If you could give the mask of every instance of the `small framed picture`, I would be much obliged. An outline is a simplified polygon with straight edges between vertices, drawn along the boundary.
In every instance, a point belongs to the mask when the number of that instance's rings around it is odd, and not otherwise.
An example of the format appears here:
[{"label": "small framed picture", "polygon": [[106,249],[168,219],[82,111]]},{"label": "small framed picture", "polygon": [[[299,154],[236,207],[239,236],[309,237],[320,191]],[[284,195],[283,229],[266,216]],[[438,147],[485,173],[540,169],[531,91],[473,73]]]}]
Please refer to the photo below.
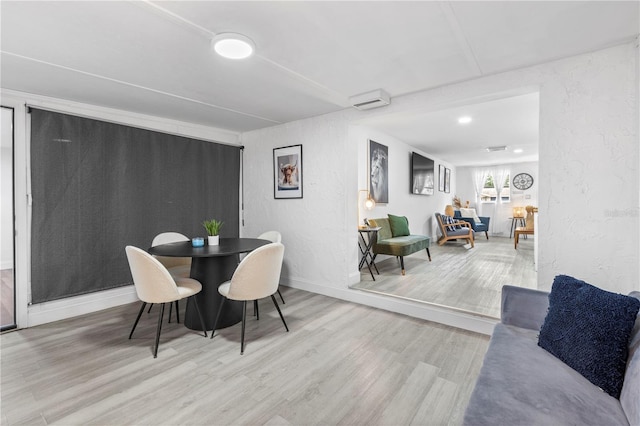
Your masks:
[{"label": "small framed picture", "polygon": [[445,168],[443,165],[439,165],[439,174],[438,172],[439,178],[439,190],[440,192],[444,192],[445,190]]},{"label": "small framed picture", "polygon": [[303,179],[302,156],[302,145],[294,145],[292,146],[282,147],[273,149],[274,173],[274,199],[283,199],[302,198]]},{"label": "small framed picture", "polygon": [[445,168],[445,173],[444,192],[446,193],[450,193],[450,185],[451,171],[449,168]]}]

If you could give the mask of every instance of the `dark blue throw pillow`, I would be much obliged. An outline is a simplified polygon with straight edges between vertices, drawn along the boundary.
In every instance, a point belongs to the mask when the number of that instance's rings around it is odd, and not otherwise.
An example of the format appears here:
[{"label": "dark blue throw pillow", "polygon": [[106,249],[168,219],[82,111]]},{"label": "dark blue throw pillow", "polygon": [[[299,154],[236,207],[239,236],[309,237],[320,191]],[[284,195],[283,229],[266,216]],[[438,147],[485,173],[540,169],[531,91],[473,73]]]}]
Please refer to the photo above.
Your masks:
[{"label": "dark blue throw pillow", "polygon": [[561,360],[611,396],[619,399],[625,373],[629,340],[640,306],[640,300],[632,297],[608,292],[569,276],[560,275],[555,278],[549,297],[549,310],[540,331],[538,345]]}]

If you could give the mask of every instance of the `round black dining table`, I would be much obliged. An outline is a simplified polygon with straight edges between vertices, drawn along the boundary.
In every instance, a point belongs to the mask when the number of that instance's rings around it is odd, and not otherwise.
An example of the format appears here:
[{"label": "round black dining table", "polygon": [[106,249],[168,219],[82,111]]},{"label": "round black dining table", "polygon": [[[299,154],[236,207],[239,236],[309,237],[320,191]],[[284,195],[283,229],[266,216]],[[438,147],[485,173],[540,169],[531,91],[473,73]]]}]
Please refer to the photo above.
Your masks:
[{"label": "round black dining table", "polygon": [[[206,244],[202,247],[193,247],[191,241],[176,242],[159,245],[149,248],[148,252],[152,255],[174,257],[192,257],[190,276],[202,283],[202,291],[193,298],[188,298],[184,322],[185,326],[194,330],[201,330],[202,327],[196,310],[192,303],[197,303],[203,316],[207,330],[212,330],[223,297],[218,292],[219,285],[230,280],[239,262],[239,254],[249,252],[272,242],[267,240],[250,238],[220,238],[219,245],[210,246]],[[224,328],[240,322],[242,318],[242,302],[228,300],[224,305],[222,313],[217,328]]]}]

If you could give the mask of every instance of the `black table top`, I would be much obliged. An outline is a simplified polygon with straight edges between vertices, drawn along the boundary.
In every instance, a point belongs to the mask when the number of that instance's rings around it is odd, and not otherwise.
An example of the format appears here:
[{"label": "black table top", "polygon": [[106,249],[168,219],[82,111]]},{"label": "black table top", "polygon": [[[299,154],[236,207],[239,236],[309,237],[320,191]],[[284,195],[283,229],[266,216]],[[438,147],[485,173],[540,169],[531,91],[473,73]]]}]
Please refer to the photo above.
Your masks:
[{"label": "black table top", "polygon": [[210,257],[227,256],[235,254],[250,252],[264,245],[271,243],[271,241],[267,240],[251,238],[220,238],[219,245],[211,246],[205,243],[204,247],[193,247],[191,241],[185,241],[163,244],[149,248],[148,252],[153,255],[171,257]]}]

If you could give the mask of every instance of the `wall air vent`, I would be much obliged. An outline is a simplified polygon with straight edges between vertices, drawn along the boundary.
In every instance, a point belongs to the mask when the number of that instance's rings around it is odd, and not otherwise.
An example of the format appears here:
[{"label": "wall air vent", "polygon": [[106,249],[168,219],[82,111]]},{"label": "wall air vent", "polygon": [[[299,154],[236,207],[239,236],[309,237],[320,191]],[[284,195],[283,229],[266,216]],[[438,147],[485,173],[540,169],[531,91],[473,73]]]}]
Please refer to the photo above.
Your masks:
[{"label": "wall air vent", "polygon": [[361,94],[353,96],[349,98],[351,105],[355,108],[361,110],[367,110],[380,107],[385,106],[390,104],[390,97],[383,89],[379,89],[374,91]]},{"label": "wall air vent", "polygon": [[506,146],[492,146],[494,147],[489,147],[485,148],[487,152],[491,152],[504,151],[506,150]]}]

